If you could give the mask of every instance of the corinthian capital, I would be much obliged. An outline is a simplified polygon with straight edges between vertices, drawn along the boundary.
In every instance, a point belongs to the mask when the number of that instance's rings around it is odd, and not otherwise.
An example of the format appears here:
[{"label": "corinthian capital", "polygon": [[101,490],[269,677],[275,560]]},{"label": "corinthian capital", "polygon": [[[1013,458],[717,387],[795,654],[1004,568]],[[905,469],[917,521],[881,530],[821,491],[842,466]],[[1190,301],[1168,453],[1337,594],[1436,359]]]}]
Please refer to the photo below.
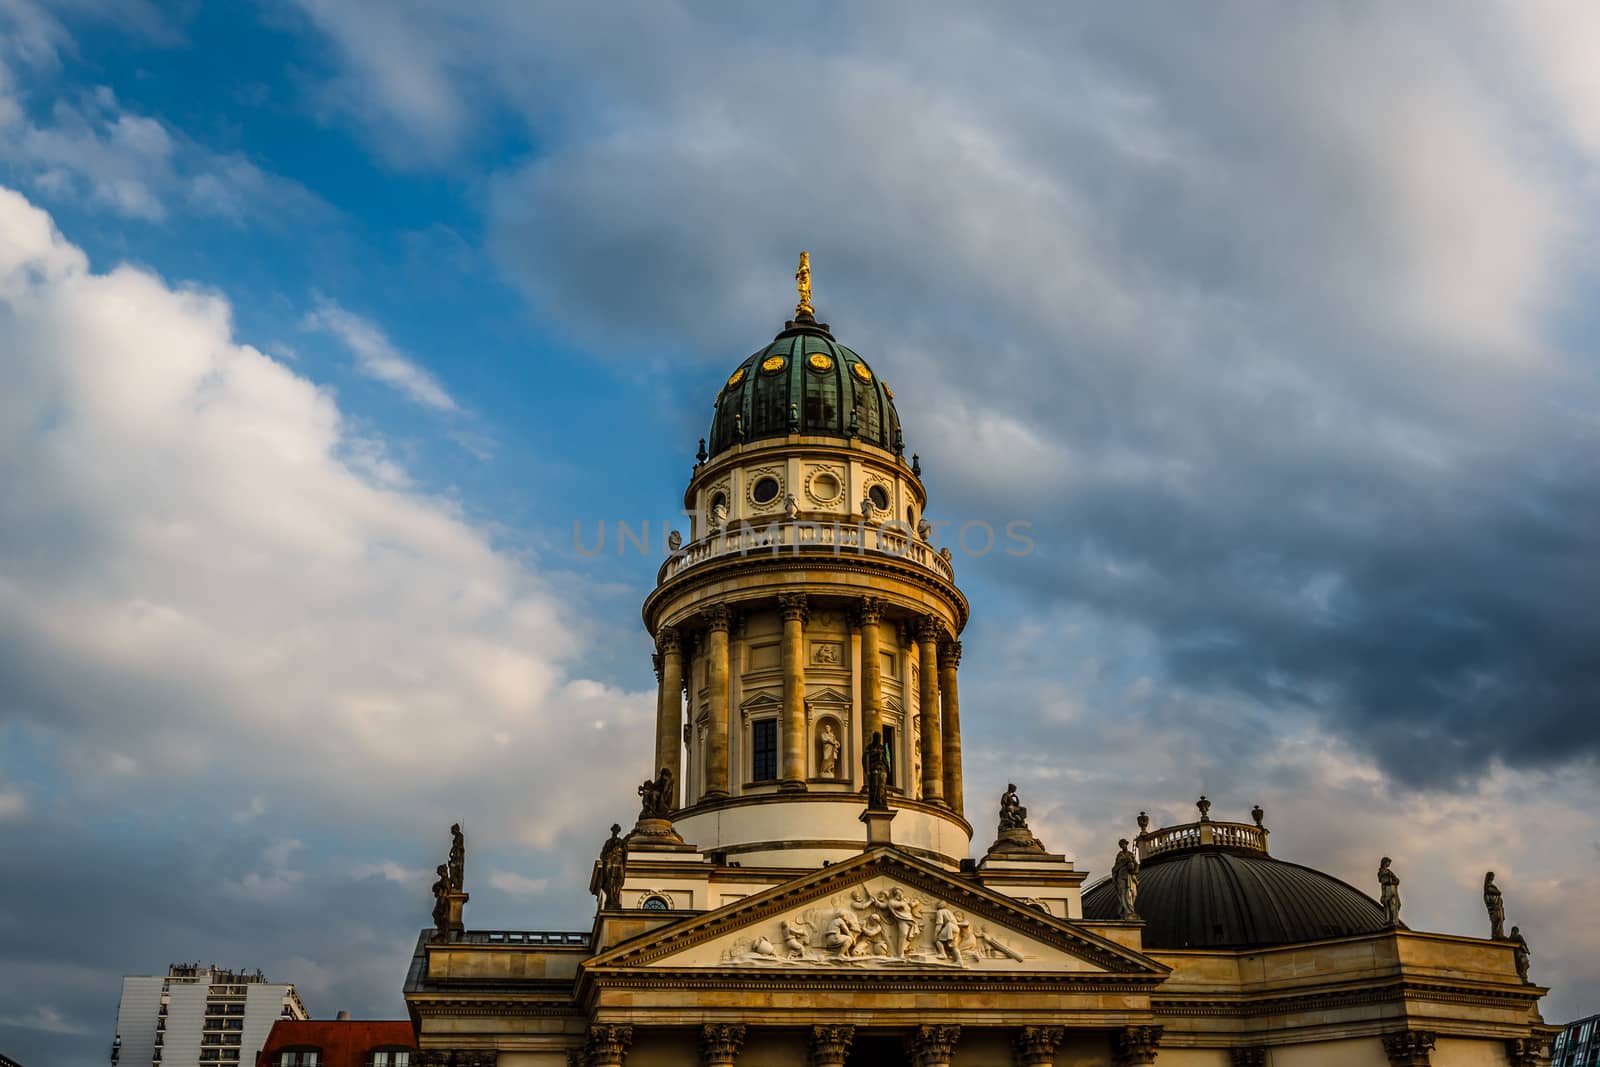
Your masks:
[{"label": "corinthian capital", "polygon": [[701,613],[709,632],[727,632],[731,619],[730,609],[725,604],[713,604],[702,608]]},{"label": "corinthian capital", "polygon": [[883,612],[883,601],[876,597],[864,597],[858,603],[856,609],[856,621],[860,626],[874,625],[882,622]]},{"label": "corinthian capital", "polygon": [[948,639],[941,642],[939,649],[939,662],[941,667],[947,666],[958,669],[961,657],[962,646],[959,640]]},{"label": "corinthian capital", "polygon": [[1023,1067],[1045,1067],[1053,1062],[1055,1053],[1065,1037],[1065,1029],[1060,1027],[1025,1026],[1017,1033],[1014,1042],[1017,1063]]},{"label": "corinthian capital", "polygon": [[936,617],[929,615],[921,618],[918,622],[916,628],[916,634],[919,641],[928,642],[937,642],[944,636],[944,627]]},{"label": "corinthian capital", "polygon": [[802,593],[786,593],[779,595],[778,600],[783,619],[787,621],[793,620],[806,621],[808,614],[807,597]]},{"label": "corinthian capital", "polygon": [[920,1025],[912,1040],[913,1061],[916,1067],[947,1067],[960,1036],[960,1027],[952,1025]]},{"label": "corinthian capital", "polygon": [[732,1064],[740,1051],[746,1037],[746,1026],[739,1024],[707,1024],[702,1027],[701,1056],[702,1063],[708,1067],[719,1067],[726,1064]]},{"label": "corinthian capital", "polygon": [[661,627],[656,636],[657,652],[663,655],[682,652],[682,640],[679,631],[673,627]]},{"label": "corinthian capital", "polygon": [[808,1067],[840,1067],[844,1064],[854,1037],[854,1027],[847,1025],[819,1025],[811,1027]]}]

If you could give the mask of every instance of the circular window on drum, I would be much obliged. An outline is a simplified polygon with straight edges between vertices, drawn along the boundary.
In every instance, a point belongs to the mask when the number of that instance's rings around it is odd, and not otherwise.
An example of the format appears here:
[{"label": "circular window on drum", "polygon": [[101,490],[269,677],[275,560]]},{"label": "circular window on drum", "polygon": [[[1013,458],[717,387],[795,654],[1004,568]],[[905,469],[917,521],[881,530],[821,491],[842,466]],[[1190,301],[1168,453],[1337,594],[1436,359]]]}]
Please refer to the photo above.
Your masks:
[{"label": "circular window on drum", "polygon": [[887,511],[889,507],[889,496],[886,490],[880,485],[872,485],[869,490],[868,495],[874,507],[881,511]]},{"label": "circular window on drum", "polygon": [[751,491],[751,499],[758,504],[767,504],[776,499],[781,489],[780,482],[774,477],[769,475],[760,477],[753,485]]},{"label": "circular window on drum", "polygon": [[836,502],[842,494],[842,486],[837,476],[828,470],[814,471],[810,476],[807,485],[808,494],[817,504],[830,504]]}]

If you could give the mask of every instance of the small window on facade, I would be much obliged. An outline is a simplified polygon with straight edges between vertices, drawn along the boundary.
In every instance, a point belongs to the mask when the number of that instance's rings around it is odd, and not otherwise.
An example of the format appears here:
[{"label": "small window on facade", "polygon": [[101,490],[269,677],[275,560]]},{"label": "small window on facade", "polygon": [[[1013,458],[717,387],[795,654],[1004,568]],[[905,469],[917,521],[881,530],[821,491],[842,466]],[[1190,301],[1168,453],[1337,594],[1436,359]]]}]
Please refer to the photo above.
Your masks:
[{"label": "small window on facade", "polygon": [[670,910],[671,906],[669,901],[664,897],[658,894],[652,894],[644,899],[642,906],[644,910],[663,911]]},{"label": "small window on facade", "polygon": [[889,507],[889,497],[885,489],[879,485],[873,485],[869,490],[869,496],[875,508],[880,511],[887,511]]},{"label": "small window on facade", "polygon": [[779,483],[775,478],[768,476],[758,480],[752,490],[752,497],[756,502],[765,504],[775,499],[779,491]]},{"label": "small window on facade", "polygon": [[891,725],[884,725],[883,730],[883,738],[886,761],[888,765],[888,783],[891,787],[896,785],[896,728]]},{"label": "small window on facade", "polygon": [[410,1067],[410,1052],[403,1050],[380,1050],[372,1053],[367,1062],[366,1067]]},{"label": "small window on facade", "polygon": [[752,781],[759,782],[775,780],[777,776],[777,719],[764,719],[753,722],[751,728],[752,760]]}]

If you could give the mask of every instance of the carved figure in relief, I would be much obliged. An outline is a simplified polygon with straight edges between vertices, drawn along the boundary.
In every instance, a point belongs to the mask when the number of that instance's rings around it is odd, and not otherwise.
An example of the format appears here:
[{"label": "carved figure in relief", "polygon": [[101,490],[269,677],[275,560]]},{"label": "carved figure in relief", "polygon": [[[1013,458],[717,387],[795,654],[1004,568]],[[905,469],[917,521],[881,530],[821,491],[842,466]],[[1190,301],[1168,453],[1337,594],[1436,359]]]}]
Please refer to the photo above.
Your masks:
[{"label": "carved figure in relief", "polygon": [[1138,918],[1136,911],[1136,900],[1138,888],[1140,864],[1136,855],[1129,847],[1129,841],[1122,838],[1119,842],[1119,851],[1114,862],[1112,876],[1114,880],[1119,907],[1120,917],[1125,920]]},{"label": "carved figure in relief", "polygon": [[725,503],[719,501],[712,504],[710,518],[710,527],[712,531],[717,532],[725,528],[727,521],[728,509]]},{"label": "carved figure in relief", "polygon": [[861,928],[850,913],[839,909],[823,934],[823,945],[834,952],[839,959],[847,959],[856,954],[856,947],[861,938]]},{"label": "carved figure in relief", "polygon": [[1400,880],[1391,867],[1392,859],[1386,856],[1381,859],[1377,874],[1380,887],[1380,902],[1385,911],[1387,926],[1399,926],[1399,915],[1401,908],[1399,889]]},{"label": "carved figure in relief", "polygon": [[940,957],[951,959],[958,964],[965,965],[961,950],[962,933],[961,924],[956,915],[944,902],[936,902],[933,920],[933,937],[934,945]]},{"label": "carved figure in relief", "polygon": [[839,741],[832,728],[831,723],[824,722],[821,727],[819,738],[820,749],[819,772],[822,777],[831,778],[835,777],[837,773],[837,765],[840,748]]},{"label": "carved figure in relief", "polygon": [[836,645],[826,643],[817,645],[813,657],[813,661],[818,664],[831,665],[839,663],[839,653]]},{"label": "carved figure in relief", "polygon": [[1502,894],[1494,882],[1495,873],[1490,871],[1485,874],[1483,895],[1486,908],[1491,924],[1491,937],[1496,940],[1505,940],[1504,924],[1505,912]]},{"label": "carved figure in relief", "polygon": [[789,958],[805,958],[810,932],[809,926],[804,919],[784,919],[781,924],[786,953]]},{"label": "carved figure in relief", "polygon": [[682,548],[683,540],[682,534],[677,530],[673,530],[669,533],[667,542],[670,553],[676,553]]},{"label": "carved figure in relief", "polygon": [[789,493],[786,497],[784,506],[786,517],[793,520],[798,515],[798,501],[794,493]]}]

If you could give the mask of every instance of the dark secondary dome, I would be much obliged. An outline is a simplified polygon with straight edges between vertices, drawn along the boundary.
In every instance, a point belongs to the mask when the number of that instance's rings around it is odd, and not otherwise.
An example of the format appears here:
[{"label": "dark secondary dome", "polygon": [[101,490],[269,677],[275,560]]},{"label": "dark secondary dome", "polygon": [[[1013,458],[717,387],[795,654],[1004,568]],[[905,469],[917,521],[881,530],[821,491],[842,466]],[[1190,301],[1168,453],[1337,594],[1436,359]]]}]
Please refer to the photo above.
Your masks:
[{"label": "dark secondary dome", "polygon": [[727,379],[719,395],[709,437],[709,456],[740,443],[795,434],[864,441],[900,455],[904,452],[901,427],[891,391],[856,352],[836,342],[827,325],[816,321],[809,303],[809,261],[803,257],[797,279],[803,274],[801,301],[795,316],[769,345],[746,358]]},{"label": "dark secondary dome", "polygon": [[[1385,913],[1377,901],[1339,879],[1307,867],[1270,858],[1266,850],[1266,831],[1258,825],[1203,820],[1142,834],[1138,842],[1141,859],[1136,904],[1137,915],[1144,920],[1143,943],[1146,949],[1253,948],[1380,932],[1386,928]],[[1114,920],[1120,917],[1115,884],[1107,878],[1086,890],[1081,900],[1085,919]]]}]

